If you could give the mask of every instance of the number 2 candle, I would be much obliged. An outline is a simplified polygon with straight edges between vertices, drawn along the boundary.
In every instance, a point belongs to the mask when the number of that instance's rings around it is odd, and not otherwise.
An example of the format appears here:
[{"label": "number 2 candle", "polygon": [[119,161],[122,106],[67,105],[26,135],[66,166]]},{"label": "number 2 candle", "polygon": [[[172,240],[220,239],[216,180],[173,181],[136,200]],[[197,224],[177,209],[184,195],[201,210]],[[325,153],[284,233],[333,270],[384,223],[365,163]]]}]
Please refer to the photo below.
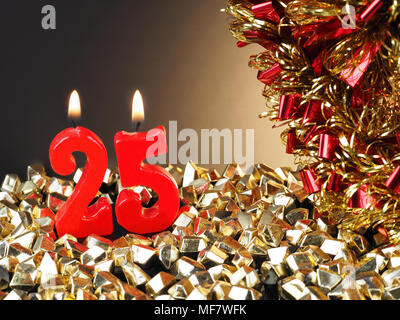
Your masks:
[{"label": "number 2 candle", "polygon": [[[89,207],[88,206],[96,195],[100,187],[108,165],[108,158],[106,148],[98,136],[88,129],[81,127],[75,127],[66,129],[58,134],[51,143],[49,154],[51,166],[56,173],[64,176],[72,174],[76,169],[76,164],[73,152],[83,152],[86,156],[86,164],[81,177],[75,188],[73,193],[56,215],[56,229],[59,237],[67,233],[79,238],[85,237],[91,234],[106,235],[111,234],[113,229],[112,216],[112,207],[106,198],[101,197],[96,203]],[[69,119],[75,119],[80,118],[80,102],[78,93],[75,91],[71,94],[69,106]]]},{"label": "number 2 candle", "polygon": [[[175,220],[179,209],[180,202],[178,189],[175,181],[171,175],[163,168],[155,165],[145,164],[142,162],[149,157],[161,155],[167,152],[166,132],[164,127],[160,126],[147,132],[138,132],[130,133],[123,131],[117,133],[114,140],[119,170],[121,185],[126,188],[137,186],[142,186],[150,188],[158,194],[158,201],[150,208],[144,208],[139,194],[130,189],[125,189],[121,191],[118,197],[116,205],[116,216],[119,224],[131,232],[140,234],[144,234],[162,231],[168,228]],[[139,121],[137,117],[144,119],[143,101],[139,92],[137,90],[132,103],[132,121],[135,122]]]}]

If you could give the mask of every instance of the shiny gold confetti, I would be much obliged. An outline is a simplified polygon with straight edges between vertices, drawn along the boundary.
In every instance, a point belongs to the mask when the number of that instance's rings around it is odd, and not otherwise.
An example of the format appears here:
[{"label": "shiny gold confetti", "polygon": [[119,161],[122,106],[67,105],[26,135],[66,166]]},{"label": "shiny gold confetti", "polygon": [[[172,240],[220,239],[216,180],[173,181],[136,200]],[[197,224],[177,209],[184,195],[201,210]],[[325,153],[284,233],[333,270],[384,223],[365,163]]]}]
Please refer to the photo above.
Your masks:
[{"label": "shiny gold confetti", "polygon": [[[256,52],[249,59],[249,66],[257,71],[257,79],[265,85],[262,93],[265,98],[267,110],[258,116],[278,123],[272,127],[285,127],[280,136],[288,154],[293,154],[295,163],[301,166],[302,171],[294,174],[285,168],[270,170],[264,165],[259,172],[240,176],[236,187],[239,192],[245,187],[252,188],[253,179],[265,191],[274,195],[274,204],[286,206],[285,216],[292,226],[298,220],[310,219],[300,215],[310,208],[293,208],[277,183],[289,187],[300,203],[313,197],[315,207],[328,218],[316,223],[326,225],[322,230],[332,235],[336,225],[351,232],[362,233],[368,229],[382,230],[373,234],[374,244],[400,243],[400,194],[398,190],[400,169],[399,146],[400,128],[399,93],[400,39],[398,30],[400,9],[399,2],[394,0],[348,1],[300,0],[286,1],[228,0],[224,11],[230,17],[229,28],[239,47],[252,46]],[[231,166],[223,174],[233,180],[235,167]],[[307,184],[304,189],[300,180]]]},{"label": "shiny gold confetti", "polygon": [[[47,184],[38,191],[32,202],[17,196],[21,186],[29,186],[16,175],[7,175],[3,184],[9,200],[0,201],[0,226],[2,231],[0,239],[0,299],[11,300],[194,300],[293,299],[303,300],[358,299],[363,300],[400,299],[400,247],[389,243],[375,243],[376,232],[349,232],[314,212],[312,199],[304,198],[299,191],[302,183],[296,180],[295,189],[291,189],[288,179],[294,182],[297,172],[285,168],[274,170],[262,164],[255,167],[252,173],[246,176],[237,164],[228,165],[222,174],[190,164],[185,169],[187,186],[193,186],[198,200],[218,189],[211,201],[191,203],[192,195],[185,199],[187,205],[170,228],[162,232],[149,235],[127,234],[119,238],[103,237],[93,234],[81,240],[67,234],[57,239],[53,225],[57,210],[46,205],[49,196],[64,200],[69,197],[51,191],[61,191],[60,186],[72,184],[48,177],[42,166],[29,166],[28,175],[38,183],[43,179]],[[254,190],[272,181],[274,188],[265,188],[261,197],[251,198]],[[117,176],[107,187],[112,198],[117,196],[118,180]],[[176,183],[182,189],[183,178]]]}]

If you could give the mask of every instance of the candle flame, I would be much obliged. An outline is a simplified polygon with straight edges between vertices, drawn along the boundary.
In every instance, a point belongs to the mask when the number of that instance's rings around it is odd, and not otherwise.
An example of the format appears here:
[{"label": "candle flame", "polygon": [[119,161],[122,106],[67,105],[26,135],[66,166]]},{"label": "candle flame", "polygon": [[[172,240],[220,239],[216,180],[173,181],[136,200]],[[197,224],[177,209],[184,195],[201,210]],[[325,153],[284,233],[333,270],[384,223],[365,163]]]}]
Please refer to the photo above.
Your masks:
[{"label": "candle flame", "polygon": [[142,96],[139,90],[136,90],[132,102],[132,122],[142,122],[144,119],[144,105]]},{"label": "candle flame", "polygon": [[76,120],[80,119],[81,117],[81,107],[80,98],[78,92],[75,90],[71,93],[69,101],[68,114],[69,119]]}]

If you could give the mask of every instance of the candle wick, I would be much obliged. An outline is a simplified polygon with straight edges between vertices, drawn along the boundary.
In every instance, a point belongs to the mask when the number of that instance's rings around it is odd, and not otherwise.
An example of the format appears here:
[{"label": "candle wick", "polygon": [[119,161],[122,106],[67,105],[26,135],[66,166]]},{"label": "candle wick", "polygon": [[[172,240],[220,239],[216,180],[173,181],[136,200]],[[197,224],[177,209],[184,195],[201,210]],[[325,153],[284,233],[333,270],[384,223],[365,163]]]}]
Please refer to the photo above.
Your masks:
[{"label": "candle wick", "polygon": [[137,122],[135,126],[135,132],[138,132],[140,128],[141,124],[141,122]]},{"label": "candle wick", "polygon": [[77,126],[77,124],[75,120],[71,118],[69,120],[72,126],[72,127],[76,128]]}]

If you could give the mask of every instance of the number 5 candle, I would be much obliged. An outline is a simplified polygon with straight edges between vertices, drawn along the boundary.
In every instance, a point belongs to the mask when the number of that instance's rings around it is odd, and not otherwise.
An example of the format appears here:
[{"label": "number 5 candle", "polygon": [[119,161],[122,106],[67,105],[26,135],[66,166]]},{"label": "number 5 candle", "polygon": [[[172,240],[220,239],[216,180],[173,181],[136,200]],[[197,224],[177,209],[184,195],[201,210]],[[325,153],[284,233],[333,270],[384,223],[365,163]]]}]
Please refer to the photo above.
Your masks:
[{"label": "number 5 candle", "polygon": [[[76,169],[76,163],[72,152],[81,152],[85,154],[87,159],[83,173],[72,194],[64,205],[56,214],[56,229],[59,237],[67,233],[79,238],[85,237],[91,234],[106,235],[111,234],[113,229],[112,216],[112,207],[106,198],[101,197],[96,203],[89,207],[88,206],[97,193],[100,187],[108,165],[108,160],[106,148],[98,136],[87,128],[80,127],[66,129],[58,134],[51,143],[49,154],[51,166],[56,173],[64,176],[72,174]],[[75,91],[71,94],[69,106],[69,118],[73,120],[80,117],[80,102],[78,93]]]},{"label": "number 5 candle", "polygon": [[[158,201],[150,208],[144,208],[139,194],[130,189],[125,189],[121,191],[118,197],[116,205],[116,216],[119,224],[129,231],[134,233],[143,234],[162,231],[168,228],[176,219],[180,203],[178,188],[174,179],[165,169],[155,165],[144,164],[143,161],[150,156],[157,156],[167,153],[166,131],[164,127],[160,126],[147,132],[138,132],[130,133],[123,131],[117,133],[114,140],[121,182],[121,185],[126,188],[137,186],[142,186],[150,188],[158,194]],[[143,104],[143,99],[137,90],[132,103],[132,122],[138,122],[137,116],[144,119]],[[152,155],[150,150],[154,150]]]}]

